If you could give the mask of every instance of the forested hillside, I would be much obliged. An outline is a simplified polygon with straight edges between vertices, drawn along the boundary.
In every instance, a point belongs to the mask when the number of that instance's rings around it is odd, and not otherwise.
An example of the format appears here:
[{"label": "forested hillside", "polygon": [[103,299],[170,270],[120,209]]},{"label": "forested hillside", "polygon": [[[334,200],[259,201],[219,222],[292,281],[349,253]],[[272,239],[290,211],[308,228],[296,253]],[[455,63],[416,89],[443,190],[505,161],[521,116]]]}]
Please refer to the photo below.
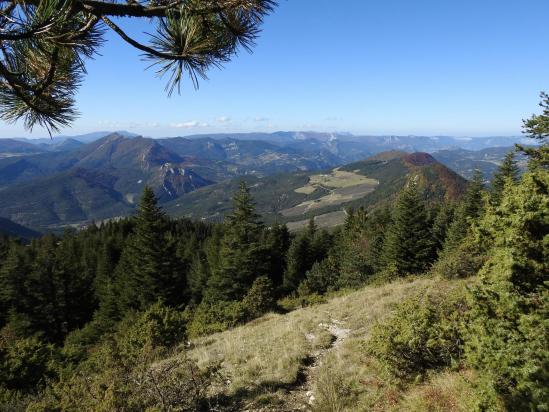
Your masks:
[{"label": "forested hillside", "polygon": [[[470,178],[477,167],[484,172],[484,179],[488,182],[510,148],[499,147],[477,151],[450,148],[459,143],[464,147],[480,147],[530,139],[511,138],[498,140],[482,138],[461,141],[455,138],[359,136],[304,132],[289,132],[206,135],[155,139],[145,138],[125,132],[113,133],[102,132],[89,135],[48,139],[1,139],[0,148],[0,216],[41,231],[62,231],[65,226],[83,227],[95,221],[129,216],[134,212],[144,185],[152,187],[159,201],[170,215],[205,219],[219,222],[230,209],[231,194],[243,178],[250,187],[260,212],[268,223],[276,220],[290,223],[291,230],[304,227],[309,217],[318,216],[317,223],[324,228],[343,224],[345,207],[369,206],[384,199],[383,193],[390,198],[401,189],[408,172],[424,174],[423,182],[435,186],[447,186],[454,192],[464,184],[458,175]],[[379,186],[362,184],[351,176],[349,184],[333,186],[316,183],[316,191],[308,192],[306,179],[314,178],[321,174],[341,174],[341,170],[379,180]],[[432,152],[439,148],[447,148],[434,154],[435,159],[457,173],[453,174],[433,162],[415,165],[402,159],[410,152],[417,152],[417,148]],[[379,162],[366,167],[371,161],[384,157],[386,162]],[[519,157],[519,166],[524,170],[525,160]],[[438,179],[438,174],[445,175],[445,179]],[[288,213],[284,210],[297,207]],[[393,155],[381,155],[387,151]],[[377,193],[369,195],[373,188]]]},{"label": "forested hillside", "polygon": [[[286,222],[290,228],[303,228],[311,217],[323,227],[336,227],[344,222],[347,208],[376,207],[390,203],[410,178],[415,179],[424,200],[435,202],[445,200],[454,201],[460,198],[465,189],[466,181],[456,173],[439,163],[427,153],[417,153],[409,154],[397,151],[390,151],[378,154],[361,161],[318,172],[301,172],[271,176],[260,178],[253,176],[243,178],[255,199],[258,212],[269,222]],[[220,221],[231,209],[231,193],[238,189],[239,178],[202,188],[181,198],[169,202],[164,206],[170,215],[204,219],[210,221]]]},{"label": "forested hillside", "polygon": [[[0,245],[0,377],[2,410],[197,410],[289,410],[305,406],[320,410],[391,409],[397,405],[410,410],[543,410],[547,405],[548,364],[547,337],[549,202],[549,182],[546,131],[538,131],[547,114],[532,118],[526,129],[541,140],[542,147],[522,149],[529,158],[529,171],[521,177],[511,153],[496,174],[495,183],[488,191],[478,171],[464,191],[434,197],[425,195],[434,189],[426,175],[410,173],[394,201],[375,208],[348,209],[344,225],[331,233],[318,228],[312,218],[305,229],[292,235],[284,224],[262,224],[249,189],[243,182],[233,196],[232,210],[221,224],[169,218],[158,205],[152,188],[145,186],[136,216],[58,236],[48,235],[24,245],[15,239],[3,238]],[[429,155],[418,154],[395,158],[412,168],[436,164]],[[317,308],[333,314],[324,319],[314,306],[336,295],[367,286],[365,290]],[[282,316],[272,315],[253,321],[269,312],[284,313],[307,305],[312,308]],[[372,169],[369,162],[350,166],[353,170]],[[339,378],[331,377],[326,368],[332,361]],[[390,162],[394,155],[383,155],[371,161]],[[342,310],[353,304],[362,316]],[[323,357],[329,363],[313,365]],[[235,328],[226,334],[207,336]],[[243,345],[236,353],[230,348]]]}]

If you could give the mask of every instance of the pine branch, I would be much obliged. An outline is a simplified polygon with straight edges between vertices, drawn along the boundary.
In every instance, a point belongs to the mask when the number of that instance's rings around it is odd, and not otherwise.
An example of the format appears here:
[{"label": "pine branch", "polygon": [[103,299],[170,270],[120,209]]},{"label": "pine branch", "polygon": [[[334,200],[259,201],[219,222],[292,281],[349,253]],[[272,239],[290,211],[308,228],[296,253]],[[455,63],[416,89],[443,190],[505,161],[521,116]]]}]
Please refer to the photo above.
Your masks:
[{"label": "pine branch", "polygon": [[[129,2],[93,0],[13,0],[0,2],[0,49],[2,53],[0,60],[0,117],[10,122],[24,118],[25,127],[31,128],[37,123],[52,131],[69,124],[75,117],[73,96],[85,69],[83,58],[93,57],[103,40],[104,29],[111,29],[126,42],[144,53],[146,59],[153,60],[151,66],[160,66],[156,73],[161,76],[169,72],[170,77],[166,88],[169,94],[179,87],[186,73],[197,89],[199,78],[207,79],[206,72],[213,67],[220,67],[235,55],[239,46],[250,52],[259,31],[258,25],[277,3],[273,0],[152,0],[144,2]],[[152,18],[157,24],[156,33],[151,35],[150,44],[144,44],[132,38],[113,21],[111,17]]]}]

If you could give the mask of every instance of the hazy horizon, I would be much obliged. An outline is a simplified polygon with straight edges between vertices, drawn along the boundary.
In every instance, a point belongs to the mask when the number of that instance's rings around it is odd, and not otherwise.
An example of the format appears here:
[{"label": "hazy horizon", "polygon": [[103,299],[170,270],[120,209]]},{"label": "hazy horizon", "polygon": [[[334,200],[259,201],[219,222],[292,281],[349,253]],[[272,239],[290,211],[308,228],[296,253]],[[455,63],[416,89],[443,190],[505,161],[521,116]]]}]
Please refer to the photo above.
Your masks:
[{"label": "hazy horizon", "polygon": [[[539,52],[546,47],[549,31],[545,18],[549,12],[549,3],[544,0],[533,0],[526,5],[519,2],[479,1],[469,0],[453,3],[430,0],[418,3],[396,0],[381,2],[348,1],[340,8],[328,0],[281,1],[275,12],[267,17],[253,54],[242,52],[222,69],[209,72],[210,80],[200,82],[200,89],[195,91],[187,78],[183,83],[181,95],[168,98],[164,89],[166,79],[157,79],[153,70],[145,70],[149,63],[142,61],[140,52],[125,44],[112,32],[107,33],[106,42],[96,59],[87,61],[88,73],[76,97],[81,116],[72,126],[61,131],[63,135],[77,135],[98,130],[126,130],[153,137],[222,132],[249,132],[282,130],[349,131],[355,134],[486,136],[520,135],[522,120],[538,110],[539,92],[549,89],[547,71],[549,56]],[[119,23],[129,34],[144,38],[140,33],[151,30],[145,23],[120,19]],[[13,125],[2,123],[0,137],[29,137],[20,123]],[[36,128],[31,137],[48,136],[45,130]]]},{"label": "hazy horizon", "polygon": [[[458,139],[487,138],[522,138],[527,139],[527,137],[520,132],[515,134],[493,134],[471,135],[433,134],[420,134],[404,133],[400,134],[392,133],[354,133],[346,131],[306,130],[275,130],[233,131],[203,132],[191,133],[181,133],[177,134],[152,136],[136,131],[125,130],[121,129],[117,130],[102,130],[98,129],[96,130],[77,134],[67,133],[53,135],[52,138],[72,138],[98,134],[106,134],[123,133],[132,134],[138,137],[157,139],[167,138],[205,136],[206,137],[211,135],[230,134],[265,134],[288,133],[308,133],[331,134],[340,136],[367,137],[416,137],[439,138],[445,137]],[[26,139],[30,140],[51,139],[47,134],[41,136],[37,135],[23,136],[0,136],[0,139]]]}]

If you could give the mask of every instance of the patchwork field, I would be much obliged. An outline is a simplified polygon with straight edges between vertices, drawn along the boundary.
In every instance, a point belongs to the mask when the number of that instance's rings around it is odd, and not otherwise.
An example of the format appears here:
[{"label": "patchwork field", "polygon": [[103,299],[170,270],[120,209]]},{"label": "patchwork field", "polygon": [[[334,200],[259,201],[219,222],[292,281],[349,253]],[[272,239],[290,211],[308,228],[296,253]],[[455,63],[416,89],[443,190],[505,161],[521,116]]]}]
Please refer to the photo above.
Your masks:
[{"label": "patchwork field", "polygon": [[[316,216],[314,218],[315,223],[317,227],[324,228],[332,228],[340,225],[344,223],[346,215],[346,211],[340,210],[338,211],[331,212]],[[298,221],[292,222],[288,222],[286,225],[290,231],[295,231],[300,230],[304,228],[308,225],[309,219],[306,219]]]},{"label": "patchwork field", "polygon": [[294,190],[297,193],[309,195],[319,188],[326,190],[329,193],[317,199],[304,201],[295,206],[285,209],[280,212],[284,217],[295,217],[324,207],[342,204],[360,198],[373,191],[380,181],[359,174],[353,171],[343,171],[336,167],[330,174],[311,175],[307,184]]}]

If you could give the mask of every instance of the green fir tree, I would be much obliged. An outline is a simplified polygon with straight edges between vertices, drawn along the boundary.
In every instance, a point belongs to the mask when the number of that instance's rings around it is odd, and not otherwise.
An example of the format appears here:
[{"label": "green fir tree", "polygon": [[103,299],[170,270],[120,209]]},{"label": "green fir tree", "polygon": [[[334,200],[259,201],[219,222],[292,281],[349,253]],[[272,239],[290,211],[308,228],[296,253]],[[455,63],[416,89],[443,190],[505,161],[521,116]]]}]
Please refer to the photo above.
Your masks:
[{"label": "green fir tree", "polygon": [[135,221],[134,233],[130,236],[125,247],[120,261],[116,269],[117,273],[117,293],[122,311],[130,309],[144,310],[159,300],[168,305],[176,305],[182,303],[185,285],[184,278],[179,271],[174,241],[166,236],[167,219],[158,204],[152,188],[146,186],[143,192]]},{"label": "green fir tree", "polygon": [[492,181],[491,202],[495,204],[499,204],[505,184],[516,184],[519,179],[519,169],[515,157],[515,152],[511,151],[505,155],[505,157],[497,172],[495,173]]},{"label": "green fir tree", "polygon": [[479,272],[479,280],[471,290],[471,309],[466,352],[469,364],[480,372],[481,379],[485,382],[482,409],[488,410],[496,404],[498,398],[503,400],[507,411],[549,410],[549,353],[548,349],[549,333],[549,172],[540,170],[524,175],[523,181],[516,186],[506,186],[503,192],[500,205],[490,206],[475,231],[476,238],[487,238],[492,247],[487,253],[488,260]]},{"label": "green fir tree", "polygon": [[484,191],[483,176],[481,171],[475,170],[472,178],[468,185],[464,198],[456,209],[452,223],[448,229],[444,245],[444,250],[451,250],[457,247],[466,236],[472,223],[478,219],[481,215],[484,207],[484,202],[483,197]]},{"label": "green fir tree", "polygon": [[394,267],[402,275],[419,273],[427,269],[433,260],[433,245],[425,205],[418,190],[417,185],[412,177],[408,184],[398,196],[393,214],[393,221],[389,228],[384,246],[385,263],[389,267]]},{"label": "green fir tree", "polygon": [[245,183],[241,182],[239,191],[235,195],[233,199],[233,211],[226,219],[225,232],[220,244],[218,260],[211,268],[212,273],[208,281],[205,299],[209,302],[241,300],[257,277],[267,275],[267,263],[265,257],[265,249],[261,242],[263,225],[255,211],[255,206],[249,190]]}]

